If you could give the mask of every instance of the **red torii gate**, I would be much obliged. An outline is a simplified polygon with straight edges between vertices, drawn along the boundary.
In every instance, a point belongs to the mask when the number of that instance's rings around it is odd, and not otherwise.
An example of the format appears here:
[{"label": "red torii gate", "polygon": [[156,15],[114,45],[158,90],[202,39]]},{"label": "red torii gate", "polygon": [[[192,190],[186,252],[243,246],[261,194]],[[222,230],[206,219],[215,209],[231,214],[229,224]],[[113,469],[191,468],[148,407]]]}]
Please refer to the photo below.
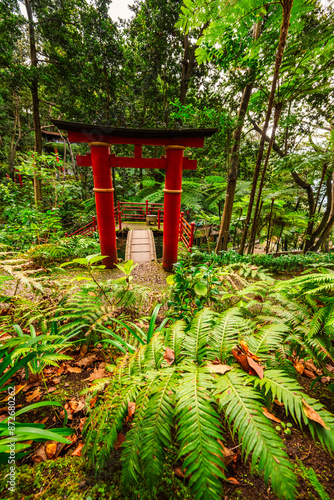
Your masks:
[{"label": "red torii gate", "polygon": [[[185,147],[203,147],[205,138],[213,135],[218,129],[187,129],[181,130],[161,129],[132,129],[93,125],[56,120],[52,120],[53,124],[60,129],[67,130],[69,141],[75,143],[88,143],[91,151],[89,155],[76,157],[78,166],[93,166],[94,188],[101,250],[101,254],[109,256],[103,261],[107,268],[112,268],[117,261],[116,235],[114,213],[114,202],[111,167],[128,168],[148,168],[165,169],[164,210],[163,255],[163,268],[167,271],[172,271],[173,265],[177,260],[182,184],[182,169],[196,170],[198,162],[183,156]],[[134,157],[117,157],[109,152],[111,144],[133,144],[135,149]],[[167,154],[159,158],[142,158],[142,145],[164,146]]]}]

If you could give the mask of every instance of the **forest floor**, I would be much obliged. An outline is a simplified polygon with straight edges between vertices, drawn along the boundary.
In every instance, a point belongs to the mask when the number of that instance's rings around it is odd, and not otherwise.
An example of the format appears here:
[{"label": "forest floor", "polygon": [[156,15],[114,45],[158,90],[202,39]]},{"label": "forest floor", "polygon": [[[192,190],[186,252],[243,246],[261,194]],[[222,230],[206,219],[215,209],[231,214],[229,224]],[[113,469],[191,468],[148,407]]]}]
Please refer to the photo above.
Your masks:
[{"label": "forest floor", "polygon": [[[143,484],[134,485],[134,489],[129,497],[122,492],[120,476],[120,450],[116,447],[105,470],[97,477],[82,454],[83,440],[82,433],[87,417],[87,413],[95,404],[94,400],[87,401],[81,391],[91,385],[94,380],[110,375],[106,369],[106,362],[114,364],[120,353],[111,352],[109,360],[105,359],[104,351],[98,346],[88,351],[84,348],[78,349],[66,353],[72,356],[72,360],[61,363],[59,367],[49,367],[44,370],[46,385],[39,379],[30,379],[15,398],[18,407],[49,399],[56,400],[63,404],[69,415],[69,424],[75,431],[70,445],[43,443],[34,447],[34,451],[18,463],[16,481],[16,493],[9,494],[5,484],[7,468],[3,468],[0,478],[0,499],[53,500],[68,499],[72,500],[115,499],[139,498],[148,500],[152,497]],[[292,424],[292,433],[288,437],[282,432],[281,436],[285,442],[289,456],[295,467],[299,482],[298,500],[334,499],[334,459],[325,452],[318,441],[314,441],[306,429],[301,430],[293,420],[286,417],[283,408],[279,407],[274,412],[281,421]],[[231,462],[228,466],[229,481],[222,484],[222,500],[277,500],[270,487],[265,484],[262,476],[255,471],[251,472],[250,459],[245,464],[241,459],[240,447],[227,430],[225,445],[235,453]],[[166,450],[166,463],[161,484],[155,493],[157,499],[162,500],[193,498],[182,475],[181,468],[182,463],[177,457],[177,449]],[[162,298],[166,290],[166,273],[158,262],[139,264],[132,273],[133,282],[147,287],[148,293],[153,294],[155,299]],[[26,421],[43,423],[49,428],[61,426],[64,413],[44,408],[29,413]],[[333,397],[324,384],[318,384],[311,392],[310,387],[310,379],[300,376],[299,381],[308,393],[322,402],[334,414],[334,404]],[[327,497],[317,493],[306,476],[302,466],[313,468],[321,485],[327,493]],[[117,269],[100,271],[98,276],[100,280],[119,278],[123,274]],[[66,278],[55,270],[50,279],[70,279],[84,272],[76,270],[67,270]],[[7,292],[12,294],[14,284],[9,282]],[[5,416],[0,408],[0,421]]]}]

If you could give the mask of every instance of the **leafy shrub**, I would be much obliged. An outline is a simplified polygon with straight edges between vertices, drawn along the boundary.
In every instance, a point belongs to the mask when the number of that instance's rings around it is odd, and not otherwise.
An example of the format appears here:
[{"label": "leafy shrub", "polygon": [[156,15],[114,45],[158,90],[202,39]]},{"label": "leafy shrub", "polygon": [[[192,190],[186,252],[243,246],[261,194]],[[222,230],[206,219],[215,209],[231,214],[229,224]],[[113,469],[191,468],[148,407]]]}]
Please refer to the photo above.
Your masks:
[{"label": "leafy shrub", "polygon": [[197,250],[185,257],[185,262],[190,263],[193,265],[205,263],[208,265],[223,266],[233,264],[247,264],[254,265],[265,268],[269,271],[276,273],[298,273],[309,267],[318,267],[325,266],[334,267],[334,253],[309,253],[305,255],[301,254],[293,254],[283,255],[276,257],[272,255],[240,255],[234,251],[221,252],[220,254],[203,252]]}]

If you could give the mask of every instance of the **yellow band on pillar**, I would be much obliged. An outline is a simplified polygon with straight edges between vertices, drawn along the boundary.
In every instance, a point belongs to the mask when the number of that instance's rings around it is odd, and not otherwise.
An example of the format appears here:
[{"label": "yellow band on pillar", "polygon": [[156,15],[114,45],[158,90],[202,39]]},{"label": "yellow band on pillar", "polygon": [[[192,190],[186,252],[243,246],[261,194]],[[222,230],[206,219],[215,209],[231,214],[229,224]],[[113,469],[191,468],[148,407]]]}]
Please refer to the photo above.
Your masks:
[{"label": "yellow band on pillar", "polygon": [[165,148],[166,150],[169,149],[181,150],[185,150],[186,148],[185,146],[179,145],[166,145]]},{"label": "yellow band on pillar", "polygon": [[180,194],[184,191],[182,189],[180,190],[176,190],[164,189],[162,190],[166,193],[175,194]]},{"label": "yellow band on pillar", "polygon": [[91,147],[92,146],[109,147],[110,147],[111,144],[110,143],[102,142],[91,142],[87,144]]},{"label": "yellow band on pillar", "polygon": [[93,188],[93,191],[96,192],[113,192],[114,190],[114,188]]}]

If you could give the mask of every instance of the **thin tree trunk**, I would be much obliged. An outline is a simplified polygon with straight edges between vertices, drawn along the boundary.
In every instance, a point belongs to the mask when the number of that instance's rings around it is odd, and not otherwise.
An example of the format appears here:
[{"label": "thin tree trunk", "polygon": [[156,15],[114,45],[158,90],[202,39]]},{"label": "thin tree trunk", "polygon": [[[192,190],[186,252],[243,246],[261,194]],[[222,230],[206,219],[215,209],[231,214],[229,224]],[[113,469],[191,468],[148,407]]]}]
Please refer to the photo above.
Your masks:
[{"label": "thin tree trunk", "polygon": [[250,242],[248,248],[248,254],[253,253],[254,246],[255,245],[251,243],[255,240],[255,236],[257,229],[259,218],[259,209],[263,186],[266,172],[269,160],[273,145],[275,141],[276,133],[280,116],[281,116],[282,107],[282,103],[279,103],[275,108],[274,118],[274,122],[270,141],[268,147],[264,164],[262,172],[260,184],[257,197],[256,205],[251,228],[250,237]]},{"label": "thin tree trunk", "polygon": [[269,239],[270,235],[271,223],[272,216],[275,199],[273,197],[272,201],[270,211],[268,227],[267,237],[266,248],[266,254],[268,254],[269,250]]},{"label": "thin tree trunk", "polygon": [[245,226],[240,245],[239,253],[243,255],[248,232],[248,229],[251,217],[255,196],[257,184],[263,157],[265,141],[273,106],[280,68],[282,61],[287,38],[289,26],[291,10],[293,2],[293,0],[282,0],[281,3],[283,10],[283,18],[280,30],[280,36],[275,61],[275,66],[271,89],[265,121],[261,136],[257,160],[254,172],[249,204],[245,222]]},{"label": "thin tree trunk", "polygon": [[[31,88],[33,111],[34,132],[35,138],[35,150],[40,156],[42,153],[42,139],[40,117],[39,107],[38,86],[37,68],[38,62],[37,57],[34,24],[30,0],[25,0],[25,4],[29,23],[29,32],[30,54],[32,73]],[[34,188],[35,200],[36,206],[42,202],[42,187],[41,180],[38,176],[38,160],[34,176]]]},{"label": "thin tree trunk", "polygon": [[[215,251],[218,253],[223,250],[227,250],[228,236],[231,220],[236,187],[237,178],[239,163],[239,153],[241,140],[241,136],[245,118],[255,79],[255,74],[253,70],[250,75],[250,81],[244,89],[237,117],[237,127],[233,133],[233,145],[231,153],[230,171],[229,172],[228,181],[224,206],[220,229]],[[256,42],[260,34],[261,22],[254,25],[253,37]]]}]

